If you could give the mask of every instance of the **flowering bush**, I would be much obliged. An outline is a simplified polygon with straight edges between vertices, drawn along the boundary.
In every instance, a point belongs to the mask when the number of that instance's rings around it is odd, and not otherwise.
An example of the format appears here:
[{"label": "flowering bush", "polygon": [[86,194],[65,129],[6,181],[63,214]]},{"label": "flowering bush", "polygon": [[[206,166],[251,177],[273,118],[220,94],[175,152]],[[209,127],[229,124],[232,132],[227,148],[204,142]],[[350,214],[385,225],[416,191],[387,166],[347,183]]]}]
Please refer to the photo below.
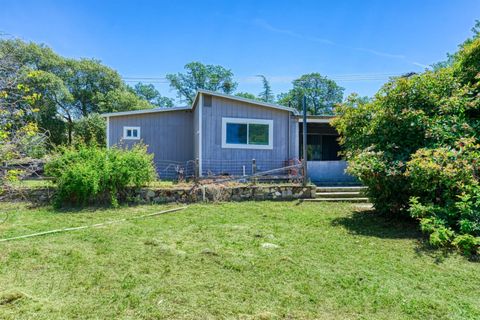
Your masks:
[{"label": "flowering bush", "polygon": [[480,141],[480,40],[478,36],[463,43],[459,52],[454,55],[452,63],[436,70],[392,79],[369,102],[352,95],[343,105],[337,108],[338,117],[332,122],[340,134],[345,156],[349,162],[349,172],[359,178],[368,188],[369,195],[377,210],[387,214],[405,214],[419,220],[421,229],[429,235],[430,244],[438,246],[453,245],[466,254],[479,254],[480,238]]}]

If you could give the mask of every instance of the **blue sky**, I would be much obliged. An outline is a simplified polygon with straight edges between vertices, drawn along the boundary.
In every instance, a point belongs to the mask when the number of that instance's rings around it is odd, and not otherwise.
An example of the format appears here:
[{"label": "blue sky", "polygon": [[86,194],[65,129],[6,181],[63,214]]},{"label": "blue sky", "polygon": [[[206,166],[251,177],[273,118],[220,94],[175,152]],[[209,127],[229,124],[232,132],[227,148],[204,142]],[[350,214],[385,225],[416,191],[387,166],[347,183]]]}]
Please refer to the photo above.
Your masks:
[{"label": "blue sky", "polygon": [[154,77],[157,88],[165,95],[175,98],[175,94],[161,78],[167,74],[181,71],[186,63],[192,61],[221,65],[232,69],[239,84],[238,91],[247,91],[256,94],[261,90],[261,83],[254,75],[263,74],[269,78],[275,94],[291,89],[291,81],[302,74],[316,72],[333,78],[346,89],[346,93],[357,92],[362,95],[373,95],[390,75],[423,70],[425,66],[444,59],[447,52],[456,52],[457,45],[470,36],[475,19],[480,19],[480,0],[362,1],[135,1],[12,1],[0,0],[0,32],[31,41],[45,43],[63,56],[96,58],[118,71],[124,77]]}]

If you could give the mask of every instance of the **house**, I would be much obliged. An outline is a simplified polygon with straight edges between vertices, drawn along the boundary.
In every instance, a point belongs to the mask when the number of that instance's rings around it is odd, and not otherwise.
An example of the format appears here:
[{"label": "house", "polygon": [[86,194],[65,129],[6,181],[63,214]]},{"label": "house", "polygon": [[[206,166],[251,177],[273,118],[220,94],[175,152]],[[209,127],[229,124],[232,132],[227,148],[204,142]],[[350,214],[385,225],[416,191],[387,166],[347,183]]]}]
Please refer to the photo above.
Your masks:
[{"label": "house", "polygon": [[[188,176],[193,174],[195,159],[198,159],[198,174],[203,177],[219,175],[250,175],[253,170],[262,171],[277,169],[296,162],[302,157],[300,148],[302,141],[302,119],[296,110],[283,106],[205,90],[199,90],[191,106],[108,113],[103,115],[107,120],[107,146],[121,145],[130,146],[142,140],[148,147],[148,151],[154,154],[154,160],[160,178],[174,178],[180,174]],[[338,134],[329,124],[331,117],[310,116],[307,121],[308,166],[310,179],[320,183],[345,182],[354,181],[343,172],[347,165],[338,155],[339,148],[337,140]]]}]

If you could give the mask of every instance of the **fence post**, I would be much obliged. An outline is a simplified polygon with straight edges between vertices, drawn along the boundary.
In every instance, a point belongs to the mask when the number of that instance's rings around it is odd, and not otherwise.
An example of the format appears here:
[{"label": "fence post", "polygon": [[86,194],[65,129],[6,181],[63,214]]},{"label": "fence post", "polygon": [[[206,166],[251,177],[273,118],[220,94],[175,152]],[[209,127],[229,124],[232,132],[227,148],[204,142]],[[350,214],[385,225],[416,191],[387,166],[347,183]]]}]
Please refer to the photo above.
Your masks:
[{"label": "fence post", "polygon": [[304,94],[303,99],[303,106],[302,104],[303,110],[303,139],[302,137],[303,143],[303,159],[302,161],[303,185],[306,186],[308,178],[307,165],[307,108],[306,97]]},{"label": "fence post", "polygon": [[[257,172],[257,168],[256,159],[252,159],[252,175],[255,175]],[[255,184],[256,182],[256,177],[253,177],[252,179],[252,183]]]},{"label": "fence post", "polygon": [[195,182],[198,182],[199,176],[199,160],[197,157],[194,162],[194,178]]}]

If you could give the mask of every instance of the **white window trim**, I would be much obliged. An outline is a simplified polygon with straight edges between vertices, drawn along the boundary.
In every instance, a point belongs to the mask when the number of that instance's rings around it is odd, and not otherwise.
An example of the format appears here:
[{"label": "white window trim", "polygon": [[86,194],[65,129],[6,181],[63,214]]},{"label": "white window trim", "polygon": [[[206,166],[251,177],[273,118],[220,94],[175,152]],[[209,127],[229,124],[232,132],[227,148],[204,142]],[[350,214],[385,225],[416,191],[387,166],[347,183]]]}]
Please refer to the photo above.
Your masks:
[{"label": "white window trim", "polygon": [[[140,127],[136,126],[124,126],[123,129],[123,139],[126,140],[140,140],[141,134]],[[137,130],[138,134],[138,136],[136,137],[127,137],[127,130]]]},{"label": "white window trim", "polygon": [[[222,148],[245,149],[258,149],[269,150],[273,149],[273,120],[263,119],[236,118],[222,118]],[[268,145],[262,145],[248,144],[248,129],[247,132],[247,144],[235,144],[227,143],[227,139],[226,132],[227,123],[244,124],[264,124],[269,126],[269,141]]]}]

